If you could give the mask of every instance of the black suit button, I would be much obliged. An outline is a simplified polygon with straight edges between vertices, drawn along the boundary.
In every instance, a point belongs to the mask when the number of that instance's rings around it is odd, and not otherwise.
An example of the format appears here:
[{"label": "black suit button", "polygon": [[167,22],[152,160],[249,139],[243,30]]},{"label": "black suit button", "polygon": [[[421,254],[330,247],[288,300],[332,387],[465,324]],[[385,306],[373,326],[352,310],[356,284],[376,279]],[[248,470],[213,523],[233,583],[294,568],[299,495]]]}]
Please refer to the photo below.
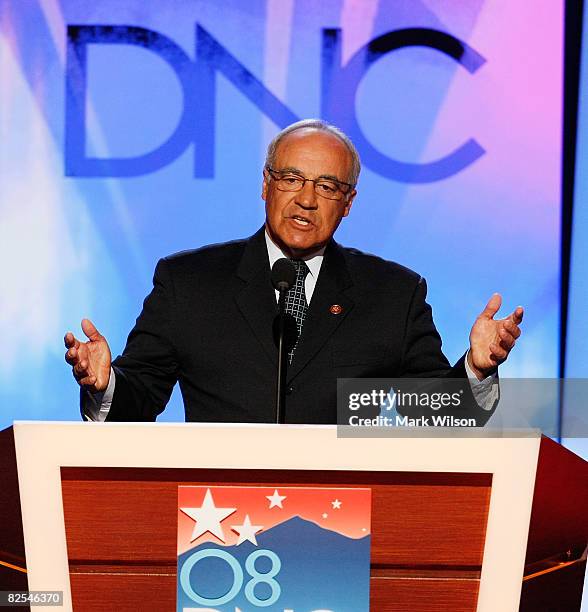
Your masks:
[{"label": "black suit button", "polygon": [[287,395],[291,395],[294,391],[294,387],[290,386],[292,387],[287,388],[286,393]]}]

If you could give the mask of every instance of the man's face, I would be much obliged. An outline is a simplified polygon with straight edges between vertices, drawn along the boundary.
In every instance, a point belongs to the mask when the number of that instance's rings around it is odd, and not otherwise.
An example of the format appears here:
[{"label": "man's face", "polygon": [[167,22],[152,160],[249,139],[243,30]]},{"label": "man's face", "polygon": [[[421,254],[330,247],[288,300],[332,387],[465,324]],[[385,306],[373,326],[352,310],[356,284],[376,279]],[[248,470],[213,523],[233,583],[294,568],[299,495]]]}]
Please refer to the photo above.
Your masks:
[{"label": "man's face", "polygon": [[[340,200],[331,200],[317,194],[314,189],[314,183],[306,182],[300,191],[291,192],[277,190],[276,181],[265,170],[262,194],[266,204],[266,228],[271,239],[289,256],[299,258],[312,253],[325,246],[333,235],[343,217],[348,216],[356,191],[352,190]],[[352,157],[344,144],[333,135],[313,129],[301,129],[287,135],[279,144],[272,167],[277,172],[287,171],[311,180],[326,176],[348,184],[352,166]]]}]

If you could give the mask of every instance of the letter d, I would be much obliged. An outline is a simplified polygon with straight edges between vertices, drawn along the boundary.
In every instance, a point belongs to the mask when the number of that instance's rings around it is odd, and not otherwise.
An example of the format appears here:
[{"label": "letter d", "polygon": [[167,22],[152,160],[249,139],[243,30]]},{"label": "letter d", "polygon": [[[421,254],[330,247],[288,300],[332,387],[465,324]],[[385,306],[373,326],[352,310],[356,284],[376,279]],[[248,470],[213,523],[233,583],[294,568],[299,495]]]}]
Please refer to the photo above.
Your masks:
[{"label": "letter d", "polygon": [[[113,177],[136,176],[152,172],[170,163],[180,155],[195,138],[196,90],[195,65],[181,48],[170,39],[155,31],[140,27],[96,25],[69,25],[67,31],[66,97],[65,122],[65,175],[70,176],[101,177]],[[182,87],[184,108],[179,123],[170,137],[156,149],[139,156],[124,158],[94,158],[86,156],[87,49],[87,44],[130,44],[143,47],[159,55],[174,71]]]}]

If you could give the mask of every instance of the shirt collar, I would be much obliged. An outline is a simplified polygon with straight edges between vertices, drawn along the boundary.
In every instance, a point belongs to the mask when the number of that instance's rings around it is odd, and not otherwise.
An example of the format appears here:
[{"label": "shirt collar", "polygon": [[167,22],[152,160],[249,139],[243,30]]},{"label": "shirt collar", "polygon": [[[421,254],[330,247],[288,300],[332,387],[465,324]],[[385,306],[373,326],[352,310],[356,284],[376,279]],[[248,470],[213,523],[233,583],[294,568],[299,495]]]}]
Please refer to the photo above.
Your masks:
[{"label": "shirt collar", "polygon": [[[311,275],[316,279],[318,276],[323,261],[325,249],[327,247],[323,247],[316,252],[302,258],[308,266]],[[275,243],[271,239],[266,229],[265,233],[265,237],[270,266],[270,269],[279,258],[287,257]]]}]

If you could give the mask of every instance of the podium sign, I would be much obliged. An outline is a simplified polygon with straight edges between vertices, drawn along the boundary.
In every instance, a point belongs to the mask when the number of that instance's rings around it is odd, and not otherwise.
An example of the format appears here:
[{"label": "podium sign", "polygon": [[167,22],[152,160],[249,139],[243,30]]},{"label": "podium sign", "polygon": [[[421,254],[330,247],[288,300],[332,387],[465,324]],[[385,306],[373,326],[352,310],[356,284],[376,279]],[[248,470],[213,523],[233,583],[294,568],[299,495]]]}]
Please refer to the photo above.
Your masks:
[{"label": "podium sign", "polygon": [[178,535],[177,612],[200,610],[224,612],[267,609],[291,612],[317,610],[324,612],[369,612],[371,488],[290,487],[178,486]]}]

